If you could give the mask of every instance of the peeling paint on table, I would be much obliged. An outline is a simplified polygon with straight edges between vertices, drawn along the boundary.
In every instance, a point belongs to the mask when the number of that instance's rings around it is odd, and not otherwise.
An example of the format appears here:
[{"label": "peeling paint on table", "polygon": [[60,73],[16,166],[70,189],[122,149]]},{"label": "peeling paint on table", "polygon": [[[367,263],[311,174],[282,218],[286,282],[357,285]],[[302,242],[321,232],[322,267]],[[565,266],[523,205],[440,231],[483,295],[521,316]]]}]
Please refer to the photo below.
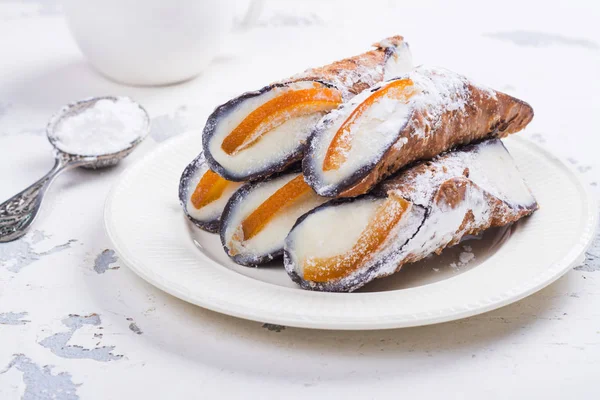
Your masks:
[{"label": "peeling paint on table", "polygon": [[286,329],[286,327],[281,325],[273,324],[269,323],[265,323],[261,326],[269,331],[270,331],[278,333]]},{"label": "peeling paint on table", "polygon": [[136,323],[133,322],[129,324],[129,329],[136,334],[139,335],[143,334],[142,330],[138,327]]},{"label": "peeling paint on table", "polygon": [[600,271],[600,225],[598,229],[599,233],[586,253],[585,261],[581,266],[575,267],[575,270],[581,271],[592,272],[596,272]]},{"label": "peeling paint on table", "polygon": [[24,325],[32,321],[24,319],[28,314],[27,312],[8,312],[4,313],[0,313],[0,325]]},{"label": "peeling paint on table", "polygon": [[43,231],[34,231],[34,232],[14,241],[7,243],[0,244],[0,266],[5,267],[12,272],[17,273],[32,263],[52,254],[57,253],[70,248],[73,243],[78,241],[75,239],[71,239],[64,243],[53,246],[47,250],[41,251],[34,250],[34,245],[44,241],[49,238]]},{"label": "peeling paint on table", "polygon": [[94,262],[94,271],[99,274],[103,274],[108,270],[120,269],[116,266],[111,267],[111,264],[117,263],[118,259],[114,250],[110,249],[105,249],[97,256]]},{"label": "peeling paint on table", "polygon": [[122,355],[112,353],[116,346],[104,346],[93,348],[85,348],[81,346],[68,344],[75,333],[85,325],[99,326],[101,322],[100,316],[96,314],[91,314],[86,316],[70,315],[61,322],[69,329],[65,332],[56,333],[40,341],[40,345],[51,350],[56,355],[63,358],[86,359],[91,359],[96,361],[105,362],[122,359]]},{"label": "peeling paint on table", "polygon": [[21,400],[78,400],[77,389],[80,384],[75,384],[72,380],[72,375],[66,372],[53,373],[53,366],[47,365],[42,367],[36,364],[29,358],[23,354],[15,354],[13,358],[4,371],[0,371],[0,375],[14,368],[23,373],[23,381],[25,385],[25,390]]}]

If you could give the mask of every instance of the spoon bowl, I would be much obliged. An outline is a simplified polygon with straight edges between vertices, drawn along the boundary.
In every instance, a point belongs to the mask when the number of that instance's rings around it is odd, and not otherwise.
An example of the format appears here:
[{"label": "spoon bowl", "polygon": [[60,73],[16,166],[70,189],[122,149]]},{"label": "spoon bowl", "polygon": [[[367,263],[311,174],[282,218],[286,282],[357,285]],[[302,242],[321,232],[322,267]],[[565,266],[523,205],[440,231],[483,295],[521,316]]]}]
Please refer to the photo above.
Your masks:
[{"label": "spoon bowl", "polygon": [[[62,153],[62,157],[70,158],[74,161],[84,161],[82,167],[91,169],[95,169],[113,166],[132,152],[137,145],[143,141],[149,132],[150,124],[150,119],[148,114],[143,107],[127,97],[102,96],[81,100],[67,105],[57,112],[49,121],[46,128],[47,137],[57,153]],[[78,115],[91,108],[102,100],[114,102],[115,103],[121,100],[126,100],[132,103],[143,117],[145,126],[138,137],[124,146],[122,150],[105,154],[85,155],[75,153],[61,149],[60,137],[57,133],[57,128],[64,120]]]},{"label": "spoon bowl", "polygon": [[[8,242],[19,238],[24,235],[32,224],[40,209],[45,192],[55,178],[62,172],[71,168],[80,167],[95,169],[113,166],[132,152],[138,144],[142,142],[148,134],[150,126],[150,120],[148,114],[144,108],[129,98],[121,97],[106,96],[86,99],[67,105],[51,118],[47,126],[47,136],[54,149],[55,164],[47,174],[36,182],[11,198],[0,204],[0,242]],[[61,136],[61,129],[66,122],[81,121],[86,111],[92,110],[97,106],[102,108],[105,116],[117,117],[138,113],[140,124],[136,128],[136,132],[130,132],[128,137],[122,138],[128,140],[115,141],[113,135],[104,152],[101,146],[104,138],[98,136],[105,132],[94,130],[102,121],[87,120],[83,121],[88,124],[92,131],[88,132],[74,131],[66,131],[72,137]],[[116,134],[118,129],[113,119],[110,134]],[[129,109],[117,110],[118,106],[122,101],[121,106],[126,105]],[[114,115],[110,115],[111,107],[117,111]],[[75,139],[75,147],[73,147],[72,139]],[[84,149],[84,151],[75,151],[73,149]],[[64,139],[68,139],[72,142],[69,148],[69,142]]]}]

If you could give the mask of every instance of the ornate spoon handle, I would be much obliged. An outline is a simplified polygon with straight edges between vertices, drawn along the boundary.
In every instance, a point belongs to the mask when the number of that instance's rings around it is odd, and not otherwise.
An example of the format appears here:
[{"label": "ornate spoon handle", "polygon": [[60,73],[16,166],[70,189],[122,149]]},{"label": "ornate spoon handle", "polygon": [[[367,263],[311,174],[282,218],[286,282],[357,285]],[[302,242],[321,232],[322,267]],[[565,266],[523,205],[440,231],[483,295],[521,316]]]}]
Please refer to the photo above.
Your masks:
[{"label": "ornate spoon handle", "polygon": [[0,204],[0,242],[8,242],[16,239],[24,235],[34,220],[41,206],[43,197],[47,189],[56,176],[69,168],[81,165],[81,164],[67,157],[62,156],[58,154],[53,168],[44,176],[36,182],[11,198]]}]

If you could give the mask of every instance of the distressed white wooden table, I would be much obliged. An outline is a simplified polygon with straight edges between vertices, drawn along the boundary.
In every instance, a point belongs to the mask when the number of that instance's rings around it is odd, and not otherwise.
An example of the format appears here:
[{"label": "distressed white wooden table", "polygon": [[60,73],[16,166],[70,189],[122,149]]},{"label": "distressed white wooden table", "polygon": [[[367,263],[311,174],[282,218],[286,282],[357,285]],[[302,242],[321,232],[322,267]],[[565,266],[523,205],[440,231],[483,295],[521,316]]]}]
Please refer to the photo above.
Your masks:
[{"label": "distressed white wooden table", "polygon": [[521,0],[500,2],[372,1],[357,3],[346,1],[268,2],[258,24],[246,33],[236,32],[222,53],[197,79],[174,87],[134,88],[115,84],[92,71],[70,37],[58,5],[52,2],[0,2],[0,201],[10,196],[46,172],[53,163],[44,133],[45,122],[62,104],[88,96],[108,94],[130,95],[146,106],[153,118],[151,136],[136,153],[116,168],[103,171],[76,170],[60,177],[51,190],[33,231],[20,241],[0,245],[0,399],[241,398],[359,397],[372,398],[387,396],[506,398],[599,398],[597,376],[600,369],[600,238],[595,241],[584,263],[546,289],[518,303],[487,314],[455,322],[419,328],[369,332],[310,331],[239,320],[194,307],[152,288],[119,263],[103,230],[103,204],[109,188],[124,169],[165,140],[188,129],[201,128],[209,110],[231,96],[311,66],[364,50],[370,43],[388,34],[401,33],[410,41],[416,62],[445,66],[531,102],[537,116],[523,135],[549,149],[574,167],[597,195],[600,175],[598,112],[600,107],[600,10],[597,2],[571,1],[555,8],[551,2],[536,4]]}]

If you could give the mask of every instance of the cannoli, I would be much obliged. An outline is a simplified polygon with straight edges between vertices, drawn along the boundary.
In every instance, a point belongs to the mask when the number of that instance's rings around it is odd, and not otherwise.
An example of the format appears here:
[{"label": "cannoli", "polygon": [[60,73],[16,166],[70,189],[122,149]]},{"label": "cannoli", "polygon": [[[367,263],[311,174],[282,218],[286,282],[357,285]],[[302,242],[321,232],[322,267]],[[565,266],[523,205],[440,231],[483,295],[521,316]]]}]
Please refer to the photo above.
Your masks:
[{"label": "cannoli", "polygon": [[316,207],[330,199],[318,196],[305,182],[301,173],[288,173],[265,181],[249,183],[241,187],[231,198],[228,202],[223,213],[220,233],[223,246],[227,254],[238,264],[249,266],[253,266],[267,262],[282,255],[285,238],[299,216]]},{"label": "cannoli", "polygon": [[351,58],[345,59],[320,68],[311,69],[289,79],[269,85],[259,90],[245,93],[217,107],[209,117],[203,133],[203,148],[210,168],[226,179],[233,181],[245,181],[263,178],[284,170],[302,157],[306,140],[312,129],[322,116],[359,92],[381,81],[407,72],[412,66],[409,48],[401,36],[394,36],[375,44],[376,49]]},{"label": "cannoli", "polygon": [[491,137],[503,137],[522,129],[533,119],[533,111],[529,104],[503,93],[476,85],[463,76],[444,69],[420,66],[403,76],[376,85],[366,90],[327,115],[318,123],[310,137],[303,163],[303,171],[308,182],[319,195],[334,197],[351,197],[366,193],[379,182],[411,162],[433,157],[456,146]]},{"label": "cannoli", "polygon": [[520,176],[513,160],[499,139],[492,139],[441,155],[432,161],[420,163],[383,182],[370,194],[355,198],[339,198],[316,208],[299,218],[285,241],[284,262],[286,270],[292,279],[305,289],[325,291],[354,291],[372,280],[393,274],[405,264],[418,261],[434,253],[438,254],[445,248],[456,244],[466,235],[477,235],[489,228],[509,224],[534,212],[538,206],[530,191]]},{"label": "cannoli", "polygon": [[211,170],[206,163],[202,152],[184,170],[180,179],[179,190],[179,195],[180,203],[188,219],[198,227],[208,232],[215,233],[219,231],[221,215],[226,204],[231,196],[243,183],[227,181],[223,178]]}]

